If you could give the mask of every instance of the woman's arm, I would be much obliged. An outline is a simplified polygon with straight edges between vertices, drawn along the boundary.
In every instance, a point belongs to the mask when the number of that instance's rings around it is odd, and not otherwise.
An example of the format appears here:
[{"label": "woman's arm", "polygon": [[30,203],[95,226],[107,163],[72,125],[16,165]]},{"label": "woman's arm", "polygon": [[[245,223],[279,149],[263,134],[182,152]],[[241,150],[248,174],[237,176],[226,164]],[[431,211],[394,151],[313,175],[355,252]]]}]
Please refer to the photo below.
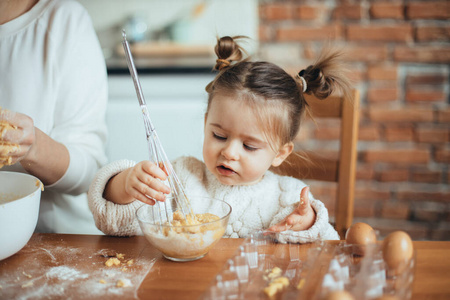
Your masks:
[{"label": "woman's arm", "polygon": [[53,119],[53,127],[47,133],[49,137],[66,147],[70,157],[66,171],[58,180],[45,188],[47,189],[74,195],[87,192],[90,184],[99,168],[107,162],[105,151],[107,135],[106,121],[105,119],[108,93],[106,67],[104,57],[90,18],[85,9],[78,2],[64,2],[64,5],[57,5],[47,26],[48,38],[46,39],[48,51],[44,52],[47,71],[51,75],[48,82],[51,99],[54,99],[54,111],[48,112],[48,118]]},{"label": "woman's arm", "polygon": [[65,173],[69,165],[70,157],[68,150],[63,144],[56,141],[51,138],[46,134],[37,128],[35,128],[35,140],[28,153],[20,162],[24,169],[29,173],[40,179],[44,185],[51,185],[60,179]]}]

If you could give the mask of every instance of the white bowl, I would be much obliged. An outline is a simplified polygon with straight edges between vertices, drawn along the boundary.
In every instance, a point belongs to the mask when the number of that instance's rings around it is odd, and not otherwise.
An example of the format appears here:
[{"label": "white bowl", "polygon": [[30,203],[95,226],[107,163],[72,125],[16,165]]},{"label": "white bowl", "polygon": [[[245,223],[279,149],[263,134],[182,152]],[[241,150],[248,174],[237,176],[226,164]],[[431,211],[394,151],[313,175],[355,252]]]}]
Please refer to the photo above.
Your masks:
[{"label": "white bowl", "polygon": [[42,184],[40,180],[31,175],[23,173],[0,171],[0,261],[18,252],[27,244],[33,233],[36,227],[39,211]]}]

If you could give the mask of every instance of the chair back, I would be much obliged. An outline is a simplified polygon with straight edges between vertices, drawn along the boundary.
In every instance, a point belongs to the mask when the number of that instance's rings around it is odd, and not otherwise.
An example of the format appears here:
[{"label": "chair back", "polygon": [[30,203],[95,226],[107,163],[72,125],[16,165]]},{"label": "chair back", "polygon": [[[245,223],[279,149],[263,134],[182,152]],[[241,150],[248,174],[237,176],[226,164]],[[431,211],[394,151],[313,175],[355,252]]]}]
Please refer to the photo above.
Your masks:
[{"label": "chair back", "polygon": [[346,230],[351,226],[353,219],[354,193],[357,158],[357,147],[359,120],[359,114],[360,96],[358,90],[352,90],[350,95],[351,99],[341,96],[331,96],[324,100],[320,100],[312,96],[306,95],[306,99],[315,121],[321,118],[340,118],[340,134],[338,158],[325,157],[317,152],[296,152],[291,154],[281,166],[270,169],[277,174],[291,176],[300,179],[308,179],[316,181],[337,182],[335,210],[335,227],[342,239],[344,239]]}]

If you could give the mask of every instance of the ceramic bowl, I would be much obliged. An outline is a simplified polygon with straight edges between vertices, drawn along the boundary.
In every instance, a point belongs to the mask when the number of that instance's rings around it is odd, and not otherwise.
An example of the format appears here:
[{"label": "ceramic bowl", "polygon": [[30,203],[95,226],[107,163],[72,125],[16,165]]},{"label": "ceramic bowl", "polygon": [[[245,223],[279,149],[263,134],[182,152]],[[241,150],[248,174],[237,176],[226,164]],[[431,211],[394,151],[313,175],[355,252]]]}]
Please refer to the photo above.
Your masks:
[{"label": "ceramic bowl", "polygon": [[23,173],[0,171],[0,261],[11,256],[19,251],[27,244],[33,233],[36,227],[38,219],[42,184],[40,180],[31,175]]}]

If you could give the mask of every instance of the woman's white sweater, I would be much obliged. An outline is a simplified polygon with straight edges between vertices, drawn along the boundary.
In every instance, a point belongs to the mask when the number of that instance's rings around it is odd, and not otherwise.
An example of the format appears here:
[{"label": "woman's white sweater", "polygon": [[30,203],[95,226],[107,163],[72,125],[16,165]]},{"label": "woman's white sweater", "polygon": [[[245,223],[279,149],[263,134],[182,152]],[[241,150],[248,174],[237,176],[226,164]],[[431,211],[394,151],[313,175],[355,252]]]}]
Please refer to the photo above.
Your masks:
[{"label": "woman's white sweater", "polygon": [[[234,238],[247,238],[251,233],[264,230],[281,221],[291,213],[299,204],[300,192],[306,183],[294,178],[277,175],[267,170],[261,181],[253,185],[245,186],[235,186],[223,185],[208,170],[203,162],[193,157],[181,157],[173,162],[173,167],[185,189],[188,197],[201,196],[223,200],[232,206],[232,211],[226,231],[224,236]],[[90,208],[93,214],[97,227],[107,235],[124,236],[141,235],[142,233],[135,215],[137,209],[145,203],[135,201],[127,205],[116,204],[103,198],[103,193],[106,185],[110,178],[124,170],[134,166],[135,162],[127,160],[120,160],[109,164],[99,171],[92,183],[88,195]],[[277,239],[281,242],[309,242],[317,240],[338,240],[339,236],[336,231],[329,223],[328,212],[322,202],[313,198],[312,194],[309,194],[310,202],[316,213],[316,221],[310,229],[303,231],[294,231],[288,230],[278,235]]]}]

